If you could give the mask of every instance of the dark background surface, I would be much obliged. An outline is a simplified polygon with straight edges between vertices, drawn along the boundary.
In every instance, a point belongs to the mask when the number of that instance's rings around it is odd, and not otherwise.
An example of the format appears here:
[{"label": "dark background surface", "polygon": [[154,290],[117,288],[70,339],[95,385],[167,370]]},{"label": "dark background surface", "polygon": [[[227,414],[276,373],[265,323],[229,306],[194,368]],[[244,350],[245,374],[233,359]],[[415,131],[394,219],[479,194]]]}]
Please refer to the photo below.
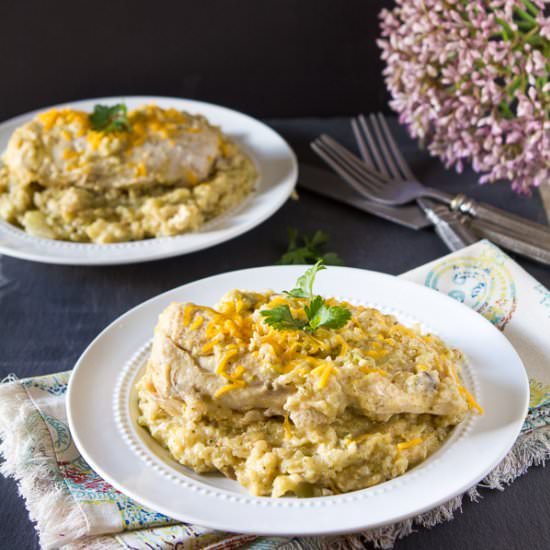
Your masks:
[{"label": "dark background surface", "polygon": [[[377,12],[390,1],[352,0],[341,2],[322,0],[211,0],[172,2],[93,1],[88,3],[3,0],[1,7],[0,60],[0,120],[53,103],[104,95],[155,94],[193,98],[220,103],[261,117],[332,116],[387,109],[378,50],[374,42],[378,29]],[[398,274],[448,252],[431,231],[414,232],[302,191],[300,202],[289,201],[276,215],[253,231],[223,245],[183,257],[140,265],[112,267],[67,267],[35,264],[0,256],[0,378],[12,372],[21,377],[70,369],[87,344],[110,322],[131,307],[163,291],[199,278],[229,270],[274,263],[286,247],[286,226],[293,225],[305,231],[324,229],[331,237],[330,249],[339,252],[347,265]],[[480,504],[467,503],[454,521],[410,536],[397,544],[396,550],[545,549],[550,548],[550,471],[534,467],[504,492],[486,491]],[[400,135],[410,159],[415,159],[415,171],[429,183],[464,192],[540,221],[545,219],[539,198],[517,198],[504,186],[478,188],[474,174],[446,174],[438,162],[429,159]],[[13,480],[0,479],[0,549],[38,549],[37,539]],[[302,161],[315,161],[307,145],[322,130],[348,141],[352,138],[345,120],[271,120],[290,141]],[[550,269],[522,259],[521,264],[545,285],[550,287]]]},{"label": "dark background surface", "polygon": [[381,76],[382,66],[375,40],[378,33],[378,13],[382,6],[391,6],[390,0],[229,0],[172,1],[162,0],[94,0],[86,3],[66,0],[2,0],[0,15],[2,30],[0,34],[0,120],[43,106],[83,98],[130,94],[164,95],[199,99],[219,103],[261,117],[286,116],[327,116],[377,110],[385,107],[387,97]]}]

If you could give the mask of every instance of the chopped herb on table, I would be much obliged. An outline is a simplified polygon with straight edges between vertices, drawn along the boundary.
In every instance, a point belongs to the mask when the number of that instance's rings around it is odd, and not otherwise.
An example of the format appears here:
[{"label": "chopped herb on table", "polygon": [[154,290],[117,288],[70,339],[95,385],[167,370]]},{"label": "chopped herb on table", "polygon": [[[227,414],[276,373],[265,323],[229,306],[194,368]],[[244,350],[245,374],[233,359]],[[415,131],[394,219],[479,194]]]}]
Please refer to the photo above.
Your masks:
[{"label": "chopped herb on table", "polygon": [[327,269],[322,260],[318,260],[315,265],[308,269],[296,282],[296,287],[289,291],[284,291],[289,297],[309,300],[303,309],[307,320],[294,317],[288,305],[281,305],[271,309],[259,311],[266,323],[276,330],[302,330],[306,332],[314,332],[317,328],[338,329],[346,325],[351,317],[351,312],[347,308],[327,305],[323,297],[313,294],[313,286],[316,275],[319,271]]},{"label": "chopped herb on table", "polygon": [[277,263],[280,264],[305,264],[314,263],[319,260],[323,260],[324,264],[331,265],[343,265],[343,261],[336,252],[323,252],[328,240],[328,236],[325,232],[318,230],[311,236],[305,234],[300,236],[298,230],[294,228],[288,228],[289,243],[287,252],[283,255]]},{"label": "chopped herb on table", "polygon": [[127,107],[124,103],[122,103],[111,106],[101,105],[102,104],[95,105],[93,113],[88,116],[91,124],[92,130],[107,133],[119,131],[130,131],[131,127],[127,115]]}]

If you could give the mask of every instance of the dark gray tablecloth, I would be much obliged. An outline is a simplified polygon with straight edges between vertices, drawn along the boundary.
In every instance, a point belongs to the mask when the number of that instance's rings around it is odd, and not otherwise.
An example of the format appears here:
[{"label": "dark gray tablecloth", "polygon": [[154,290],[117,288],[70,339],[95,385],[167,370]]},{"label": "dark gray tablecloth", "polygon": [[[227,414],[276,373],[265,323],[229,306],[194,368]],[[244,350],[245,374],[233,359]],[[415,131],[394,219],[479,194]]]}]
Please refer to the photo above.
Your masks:
[{"label": "dark gray tablecloth", "polygon": [[[25,377],[70,369],[87,344],[109,323],[130,308],[159,293],[199,278],[235,269],[271,264],[282,254],[286,245],[286,228],[291,225],[304,231],[325,230],[330,236],[330,248],[342,256],[346,265],[396,274],[403,272],[447,253],[446,249],[431,230],[414,232],[302,191],[299,201],[288,201],[281,210],[255,230],[234,240],[207,250],[178,258],[138,265],[114,267],[67,267],[37,264],[4,257],[0,258],[0,378],[10,373]],[[528,474],[517,481],[504,492],[485,491],[479,504],[465,503],[463,512],[454,521],[412,535],[396,545],[397,550],[420,548],[424,550],[511,549],[547,550],[550,546],[550,470],[532,468]],[[546,220],[539,196],[523,198],[513,195],[507,184],[481,187],[477,186],[475,176],[469,171],[461,175],[445,171],[436,160],[431,159],[401,133],[404,150],[414,163],[415,172],[431,184],[450,190],[461,191],[541,222]],[[0,548],[9,550],[38,548],[37,538],[13,481],[0,478]],[[271,120],[273,127],[282,133],[294,147],[301,161],[318,162],[308,147],[309,141],[321,132],[326,132],[351,144],[352,138],[347,121],[340,119]],[[543,284],[550,287],[550,269],[522,259],[520,263]]]}]

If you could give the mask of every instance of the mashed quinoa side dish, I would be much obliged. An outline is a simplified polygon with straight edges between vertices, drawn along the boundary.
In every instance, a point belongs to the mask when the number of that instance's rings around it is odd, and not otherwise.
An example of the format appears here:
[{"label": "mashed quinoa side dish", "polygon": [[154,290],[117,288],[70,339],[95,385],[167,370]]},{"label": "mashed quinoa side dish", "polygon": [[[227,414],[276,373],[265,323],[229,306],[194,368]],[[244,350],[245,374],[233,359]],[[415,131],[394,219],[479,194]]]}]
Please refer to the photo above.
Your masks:
[{"label": "mashed quinoa side dish", "polygon": [[176,235],[195,230],[204,223],[243,201],[253,190],[257,174],[253,163],[232,141],[203,117],[147,104],[128,112],[124,104],[111,106],[96,105],[93,113],[67,109],[54,109],[37,115],[34,119],[15,130],[0,161],[0,217],[34,236],[45,238],[81,242],[108,243]]},{"label": "mashed quinoa side dish", "polygon": [[316,273],[325,267],[319,262],[298,279],[296,288],[286,293],[231,291],[213,308],[187,303],[172,303],[160,316],[155,330],[152,351],[144,374],[137,384],[140,413],[139,422],[182,464],[200,473],[219,472],[237,481],[255,495],[274,496],[325,496],[361,489],[399,476],[434,453],[471,409],[484,412],[460,381],[461,351],[447,347],[439,338],[402,325],[392,316],[373,309],[314,295],[312,288]]}]

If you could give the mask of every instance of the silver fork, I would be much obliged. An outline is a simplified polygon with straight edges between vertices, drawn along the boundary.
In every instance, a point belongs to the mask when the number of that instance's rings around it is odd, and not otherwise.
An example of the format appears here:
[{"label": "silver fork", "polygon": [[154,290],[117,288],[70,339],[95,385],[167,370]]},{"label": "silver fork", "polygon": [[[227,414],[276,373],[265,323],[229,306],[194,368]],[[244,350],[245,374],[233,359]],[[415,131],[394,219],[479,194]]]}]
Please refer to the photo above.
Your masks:
[{"label": "silver fork", "polygon": [[[385,119],[381,115],[377,116],[370,114],[370,126],[362,114],[351,120],[352,129],[364,163],[384,176],[388,181],[412,181],[416,179],[410,167],[401,153],[388,127]],[[471,230],[466,221],[466,216],[460,213],[451,211],[447,206],[425,198],[418,198],[416,202],[434,226],[436,232],[451,251],[458,250],[481,239]],[[386,137],[386,142],[382,137],[383,131]]]},{"label": "silver fork", "polygon": [[[312,147],[334,170],[363,196],[374,201],[392,206],[402,205],[424,197],[433,198],[448,205],[452,210],[485,220],[494,226],[499,226],[524,239],[546,248],[550,245],[550,228],[491,206],[474,201],[461,194],[455,196],[439,190],[424,186],[415,178],[395,179],[378,173],[368,166],[352,153],[328,136],[323,135],[312,143]],[[380,137],[392,136],[384,118],[379,115],[384,124],[378,126]],[[381,140],[385,147],[380,147],[380,157],[389,158],[391,146]],[[381,167],[385,165],[380,158]]]}]

